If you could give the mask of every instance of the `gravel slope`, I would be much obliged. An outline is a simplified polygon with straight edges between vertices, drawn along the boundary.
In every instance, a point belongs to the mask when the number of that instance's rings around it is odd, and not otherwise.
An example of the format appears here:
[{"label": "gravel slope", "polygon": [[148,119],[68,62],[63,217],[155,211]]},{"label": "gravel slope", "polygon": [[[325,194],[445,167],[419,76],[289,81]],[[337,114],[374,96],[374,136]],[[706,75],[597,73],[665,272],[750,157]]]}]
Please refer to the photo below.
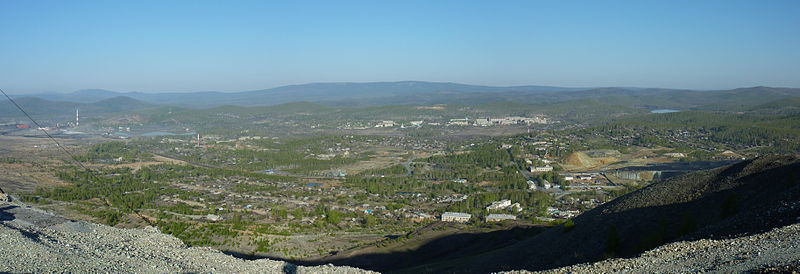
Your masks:
[{"label": "gravel slope", "polygon": [[143,229],[121,229],[79,221],[70,221],[48,213],[19,204],[0,203],[0,265],[0,272],[29,273],[56,272],[89,273],[99,272],[132,273],[220,272],[225,273],[370,273],[361,269],[328,265],[312,267],[297,266],[285,262],[265,259],[250,261],[239,259],[209,248],[199,247],[186,247],[179,239],[160,233],[157,229],[150,227]]},{"label": "gravel slope", "polygon": [[[744,237],[722,240],[704,240],[674,242],[646,252],[636,258],[622,259],[611,259],[593,263],[575,265],[543,271],[538,273],[615,273],[620,272],[643,273],[679,273],[702,272],[716,272],[737,273],[774,268],[789,265],[795,266],[800,265],[800,223],[774,229],[768,232]],[[534,273],[525,271],[514,271],[509,273]]]}]

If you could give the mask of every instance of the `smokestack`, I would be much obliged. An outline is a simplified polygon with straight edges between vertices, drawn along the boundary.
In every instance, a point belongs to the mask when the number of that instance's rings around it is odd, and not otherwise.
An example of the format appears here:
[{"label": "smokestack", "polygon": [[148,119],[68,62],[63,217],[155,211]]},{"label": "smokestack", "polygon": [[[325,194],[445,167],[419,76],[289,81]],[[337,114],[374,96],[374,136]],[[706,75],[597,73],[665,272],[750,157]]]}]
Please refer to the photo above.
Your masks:
[{"label": "smokestack", "polygon": [[79,126],[79,109],[76,108],[76,127]]}]

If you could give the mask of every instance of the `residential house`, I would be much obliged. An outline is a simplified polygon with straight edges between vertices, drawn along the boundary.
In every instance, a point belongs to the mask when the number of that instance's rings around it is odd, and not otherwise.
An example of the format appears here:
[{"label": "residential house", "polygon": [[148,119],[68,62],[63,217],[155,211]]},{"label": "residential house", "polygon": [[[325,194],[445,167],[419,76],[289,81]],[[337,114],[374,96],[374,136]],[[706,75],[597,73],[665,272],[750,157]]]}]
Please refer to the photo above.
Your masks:
[{"label": "residential house", "polygon": [[486,209],[489,210],[497,210],[504,209],[512,205],[511,200],[502,200],[500,201],[496,201],[489,205]]}]

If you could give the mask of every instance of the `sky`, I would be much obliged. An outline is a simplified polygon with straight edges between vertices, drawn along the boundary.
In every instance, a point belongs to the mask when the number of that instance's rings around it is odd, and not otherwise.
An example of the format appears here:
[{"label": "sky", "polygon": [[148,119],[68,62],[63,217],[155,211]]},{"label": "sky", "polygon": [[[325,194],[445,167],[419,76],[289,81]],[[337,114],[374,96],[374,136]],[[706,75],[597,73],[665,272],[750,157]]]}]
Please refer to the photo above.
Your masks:
[{"label": "sky", "polygon": [[70,1],[4,0],[0,2],[0,88],[11,94],[66,92],[84,89],[151,92],[244,91],[315,82],[432,81],[499,86],[546,85],[573,87],[621,86],[702,89],[723,89],[755,86],[800,87],[800,1],[709,1],[393,1]]}]

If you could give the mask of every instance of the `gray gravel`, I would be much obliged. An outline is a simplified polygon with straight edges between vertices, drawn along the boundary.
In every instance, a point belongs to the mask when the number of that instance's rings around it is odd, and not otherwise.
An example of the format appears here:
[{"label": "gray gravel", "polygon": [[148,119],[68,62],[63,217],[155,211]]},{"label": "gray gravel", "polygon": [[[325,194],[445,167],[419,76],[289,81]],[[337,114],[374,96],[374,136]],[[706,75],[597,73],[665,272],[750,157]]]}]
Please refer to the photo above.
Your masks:
[{"label": "gray gravel", "polygon": [[230,256],[214,249],[203,247],[187,247],[178,239],[160,232],[151,226],[144,229],[121,229],[79,221],[69,221],[54,215],[18,204],[0,204],[0,272],[31,272],[35,273],[50,272],[90,273],[103,272],[169,273],[182,272],[259,273],[370,273],[361,269],[328,265],[313,267],[296,266],[286,262],[264,259],[248,261]]},{"label": "gray gravel", "polygon": [[[593,263],[575,265],[543,271],[543,273],[615,273],[619,272],[640,273],[676,273],[699,272],[716,272],[737,273],[789,265],[800,265],[800,222],[760,234],[724,240],[702,240],[677,242],[665,245],[646,252],[637,257],[628,259],[611,259]],[[530,273],[526,271],[513,271],[509,273]]]}]

